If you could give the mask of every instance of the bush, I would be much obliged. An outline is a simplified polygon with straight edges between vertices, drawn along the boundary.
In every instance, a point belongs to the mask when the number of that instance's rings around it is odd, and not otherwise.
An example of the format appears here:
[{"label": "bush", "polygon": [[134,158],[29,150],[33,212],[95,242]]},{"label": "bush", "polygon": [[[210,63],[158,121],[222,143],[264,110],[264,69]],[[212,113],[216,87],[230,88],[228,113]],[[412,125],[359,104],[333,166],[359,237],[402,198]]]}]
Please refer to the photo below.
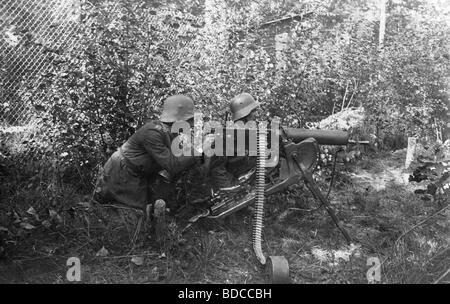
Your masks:
[{"label": "bush", "polygon": [[[52,50],[54,70],[40,77],[40,88],[23,87],[20,95],[39,111],[50,148],[63,175],[69,180],[92,181],[99,165],[141,125],[148,119],[158,117],[163,99],[175,93],[191,95],[206,118],[224,119],[230,98],[244,91],[249,92],[261,102],[265,120],[277,115],[283,118],[282,124],[287,126],[306,127],[310,116],[327,115],[362,105],[366,110],[362,133],[374,134],[380,146],[393,149],[404,147],[407,136],[434,136],[435,130],[443,125],[446,118],[439,114],[446,111],[445,77],[448,73],[445,56],[439,55],[447,50],[441,42],[446,40],[448,33],[429,17],[417,22],[424,27],[404,27],[390,33],[382,51],[379,51],[377,37],[373,36],[374,24],[349,10],[315,4],[307,8],[312,12],[301,22],[292,24],[292,39],[287,42],[282,66],[277,61],[273,50],[260,43],[265,33],[257,29],[262,16],[279,14],[276,8],[262,6],[249,13],[245,4],[228,3],[228,7],[214,0],[207,1],[203,18],[192,14],[198,6],[191,0],[184,9],[174,6],[156,7],[147,1],[107,0],[84,4],[84,30],[79,34],[80,48],[68,53],[63,50]],[[392,22],[408,22],[402,14],[391,17]],[[299,6],[288,7],[293,12],[303,13],[306,8]],[[424,17],[434,12],[421,8],[416,8]],[[49,97],[45,100],[38,99],[42,94]],[[433,56],[423,56],[432,50]]]}]

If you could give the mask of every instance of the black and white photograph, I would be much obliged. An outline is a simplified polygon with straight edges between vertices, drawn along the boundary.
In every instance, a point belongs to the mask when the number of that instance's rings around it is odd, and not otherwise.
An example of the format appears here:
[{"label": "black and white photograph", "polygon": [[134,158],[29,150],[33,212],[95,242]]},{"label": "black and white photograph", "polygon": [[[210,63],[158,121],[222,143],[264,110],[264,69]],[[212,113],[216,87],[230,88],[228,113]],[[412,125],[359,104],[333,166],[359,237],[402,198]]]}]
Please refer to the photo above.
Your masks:
[{"label": "black and white photograph", "polygon": [[127,284],[176,285],[167,291],[170,299],[207,302],[228,299],[270,300],[282,296],[276,285],[313,285],[450,284],[450,0],[0,0],[0,284]]}]

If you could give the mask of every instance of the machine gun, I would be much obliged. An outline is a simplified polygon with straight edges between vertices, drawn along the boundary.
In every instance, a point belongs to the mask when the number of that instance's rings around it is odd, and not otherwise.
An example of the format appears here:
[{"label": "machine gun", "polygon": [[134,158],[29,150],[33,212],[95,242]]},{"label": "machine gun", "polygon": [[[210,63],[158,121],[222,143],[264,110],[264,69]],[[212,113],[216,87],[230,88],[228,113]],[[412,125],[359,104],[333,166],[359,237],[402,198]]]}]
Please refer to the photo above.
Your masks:
[{"label": "machine gun", "polygon": [[[350,244],[352,239],[340,222],[334,212],[327,197],[321,192],[312,175],[317,166],[320,154],[319,145],[333,145],[368,144],[368,142],[350,140],[348,132],[329,130],[313,130],[290,128],[280,128],[279,145],[279,160],[275,168],[266,168],[267,150],[266,152],[267,143],[273,135],[266,129],[258,129],[257,136],[257,161],[255,166],[242,174],[238,178],[238,182],[235,186],[220,189],[212,194],[206,201],[204,208],[194,216],[190,218],[185,230],[203,218],[214,219],[222,219],[250,205],[255,205],[252,238],[253,248],[257,258],[261,264],[266,266],[267,281],[273,283],[289,283],[289,266],[287,260],[282,256],[271,256],[266,259],[262,251],[261,242],[263,225],[264,201],[266,196],[283,191],[289,186],[303,181],[316,199],[318,199],[346,240]],[[276,177],[267,182],[266,173]]]}]

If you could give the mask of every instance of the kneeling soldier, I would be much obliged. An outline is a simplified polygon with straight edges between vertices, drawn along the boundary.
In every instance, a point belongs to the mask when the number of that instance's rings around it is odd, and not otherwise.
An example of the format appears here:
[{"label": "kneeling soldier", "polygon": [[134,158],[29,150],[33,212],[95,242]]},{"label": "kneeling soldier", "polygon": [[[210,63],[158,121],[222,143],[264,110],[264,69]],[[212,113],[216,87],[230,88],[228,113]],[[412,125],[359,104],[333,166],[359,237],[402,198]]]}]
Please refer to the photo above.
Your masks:
[{"label": "kneeling soldier", "polygon": [[152,199],[150,185],[162,171],[172,176],[177,174],[194,164],[195,160],[193,156],[175,156],[171,150],[172,140],[178,135],[171,132],[171,127],[174,122],[185,121],[193,125],[194,111],[194,104],[191,98],[181,95],[170,96],[165,100],[162,113],[159,121],[149,121],[135,132],[107,161],[97,182],[94,198],[101,202],[112,200],[134,208],[145,209]]},{"label": "kneeling soldier", "polygon": [[[236,178],[241,174],[256,166],[256,157],[253,156],[249,156],[249,152],[247,148],[244,156],[213,156],[210,167],[210,179],[213,189],[226,188],[232,186],[237,182]],[[241,122],[245,124],[256,119],[260,104],[249,93],[242,93],[233,98],[230,103],[230,111],[232,115],[232,119],[234,123]]]}]

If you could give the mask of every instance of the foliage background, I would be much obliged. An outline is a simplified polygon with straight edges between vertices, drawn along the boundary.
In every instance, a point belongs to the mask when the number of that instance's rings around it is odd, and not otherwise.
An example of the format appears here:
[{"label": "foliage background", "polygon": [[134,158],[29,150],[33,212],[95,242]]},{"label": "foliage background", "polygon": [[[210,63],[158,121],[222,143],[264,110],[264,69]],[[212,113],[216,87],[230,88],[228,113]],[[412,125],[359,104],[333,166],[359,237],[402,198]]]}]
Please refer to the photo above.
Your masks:
[{"label": "foliage background", "polygon": [[[9,255],[17,259],[22,255],[40,265],[31,264],[31,272],[57,262],[65,266],[65,256],[75,253],[85,256],[89,282],[147,282],[149,273],[153,274],[156,260],[159,269],[170,268],[182,282],[218,282],[226,281],[217,270],[229,266],[231,282],[259,281],[259,273],[252,262],[247,233],[248,214],[243,213],[237,223],[206,227],[206,236],[200,233],[189,239],[187,248],[169,254],[169,259],[151,259],[136,279],[131,263],[119,258],[108,266],[92,257],[104,246],[122,256],[124,243],[117,241],[121,236],[85,210],[98,168],[145,120],[158,117],[163,99],[174,93],[189,94],[206,116],[224,120],[230,98],[244,91],[252,93],[262,104],[264,116],[279,115],[286,126],[306,127],[321,117],[357,107],[364,107],[364,125],[357,131],[360,138],[374,139],[382,151],[404,148],[407,136],[418,136],[425,146],[432,143],[430,161],[436,172],[423,171],[443,185],[449,175],[435,161],[440,145],[433,145],[437,139],[449,139],[449,133],[445,134],[449,108],[449,8],[446,1],[404,0],[387,0],[387,20],[385,38],[381,48],[379,41],[379,1],[367,0],[239,1],[235,0],[175,1],[88,0],[82,2],[77,39],[80,47],[48,49],[53,69],[17,86],[21,103],[32,107],[36,114],[32,123],[20,127],[0,126],[0,260]],[[365,158],[352,169],[352,164],[338,164],[335,189],[330,196],[341,218],[362,242],[364,253],[356,262],[347,263],[341,270],[324,266],[308,254],[314,246],[337,247],[342,240],[325,214],[309,212],[309,196],[300,185],[274,198],[276,204],[270,204],[267,249],[285,254],[290,260],[296,282],[366,282],[361,270],[366,266],[366,257],[378,254],[384,258],[386,282],[427,282],[441,277],[443,269],[448,267],[448,210],[422,229],[414,229],[424,218],[440,209],[445,200],[438,191],[418,196],[401,183],[404,154],[379,152]],[[275,36],[287,28],[291,30],[281,56],[276,52]],[[21,272],[27,266],[19,260],[14,262],[27,281],[34,281]],[[273,26],[266,22],[296,15]],[[11,100],[0,100],[0,113],[4,104],[11,104]],[[16,58],[25,55],[17,45]],[[240,272],[250,268],[250,278]],[[11,272],[0,271],[1,280]],[[1,82],[9,76],[2,70]],[[359,173],[359,182],[349,178]],[[63,283],[63,277],[49,280]],[[328,174],[322,174],[319,179],[326,180]],[[362,113],[359,109],[348,116]],[[376,188],[381,179],[383,186]]]},{"label": "foliage background", "polygon": [[[260,102],[267,116],[279,115],[287,126],[304,127],[311,117],[328,115],[348,107],[361,106],[366,109],[366,135],[374,134],[380,145],[388,149],[404,146],[407,135],[433,139],[437,130],[443,130],[448,117],[449,37],[448,7],[441,1],[388,1],[385,40],[382,49],[378,42],[379,1],[272,1],[159,1],[104,0],[82,2],[80,20],[82,30],[78,34],[79,47],[69,52],[61,48],[53,51],[53,71],[39,76],[39,87],[23,84],[18,92],[24,103],[33,105],[38,112],[42,146],[28,148],[51,150],[60,172],[71,179],[92,180],[98,166],[146,120],[158,116],[162,100],[173,93],[189,94],[206,116],[223,119],[230,99],[243,91],[251,92]],[[288,24],[291,33],[284,48],[281,67],[276,57],[274,36],[284,24],[265,26],[265,22],[293,15],[303,16]],[[37,96],[49,96],[43,100]]]}]

